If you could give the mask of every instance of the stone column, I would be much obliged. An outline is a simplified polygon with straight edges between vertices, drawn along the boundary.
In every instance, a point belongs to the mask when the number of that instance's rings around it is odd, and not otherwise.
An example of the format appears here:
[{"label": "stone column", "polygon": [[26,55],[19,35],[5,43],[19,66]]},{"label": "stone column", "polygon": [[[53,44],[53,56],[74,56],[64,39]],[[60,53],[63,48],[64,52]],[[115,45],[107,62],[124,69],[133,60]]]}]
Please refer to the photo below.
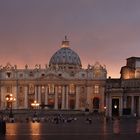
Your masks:
[{"label": "stone column", "polygon": [[16,99],[16,101],[14,102],[12,102],[12,107],[13,109],[17,109],[18,105],[18,95],[17,94],[18,90],[17,85],[12,87],[14,88],[13,89],[12,93],[13,95]]},{"label": "stone column", "polygon": [[100,90],[100,93],[99,93],[101,96],[100,100],[99,109],[100,112],[104,112],[105,110],[104,111],[105,103],[105,90],[104,86],[99,85],[101,86],[99,86]]},{"label": "stone column", "polygon": [[62,109],[65,109],[65,86],[62,86]]},{"label": "stone column", "polygon": [[69,95],[68,90],[69,92],[68,86],[66,86],[66,109],[69,109],[69,96],[68,98]]},{"label": "stone column", "polygon": [[123,108],[126,108],[126,99],[124,99],[124,104]]},{"label": "stone column", "polygon": [[126,93],[123,92],[123,94],[124,94],[122,98],[123,98],[123,108],[127,108],[126,107],[127,98]]},{"label": "stone column", "polygon": [[38,101],[37,101],[40,105],[41,103],[41,93],[42,95],[41,90],[41,86],[38,86]]},{"label": "stone column", "polygon": [[45,96],[45,105],[48,105],[48,87],[46,85]]},{"label": "stone column", "polygon": [[57,86],[55,86],[55,108],[57,111],[58,107],[58,93]]},{"label": "stone column", "polygon": [[124,115],[123,114],[123,103],[124,105],[123,100],[124,102],[123,96],[120,96],[120,100],[119,111],[120,116]]},{"label": "stone column", "polygon": [[[3,99],[3,86],[0,86],[0,109],[5,108],[6,108],[6,100]],[[5,96],[6,96],[6,95],[5,94]]]},{"label": "stone column", "polygon": [[37,102],[38,98],[38,85],[36,85],[35,88],[35,99]]},{"label": "stone column", "polygon": [[0,104],[1,108],[2,109],[3,109],[7,107],[7,103],[5,99],[6,94],[3,93],[5,93],[4,86],[1,86],[1,95],[0,93],[1,99],[1,106]]},{"label": "stone column", "polygon": [[107,116],[109,116],[109,99],[108,94],[110,93],[106,93],[105,102],[106,102],[105,105],[106,103],[105,114]]},{"label": "stone column", "polygon": [[23,87],[25,88],[24,99],[24,108],[27,109],[28,107],[28,86]]},{"label": "stone column", "polygon": [[112,115],[112,98],[110,94],[109,96],[109,117],[113,116]]},{"label": "stone column", "polygon": [[93,110],[93,106],[92,102],[93,98],[93,93],[92,95],[93,91],[93,87],[92,86],[88,86],[87,89],[87,105],[86,105],[91,112]]},{"label": "stone column", "polygon": [[78,110],[79,108],[79,98],[80,94],[79,96],[80,92],[80,87],[76,86],[76,102],[75,109]]},{"label": "stone column", "polygon": [[15,99],[16,97],[15,108],[16,109],[18,109],[18,99],[17,101],[18,97],[18,91],[19,91],[18,87],[18,83],[17,82],[16,88]]},{"label": "stone column", "polygon": [[2,99],[1,88],[1,84],[0,87],[0,110],[2,109],[1,105],[2,107]]},{"label": "stone column", "polygon": [[139,98],[139,107],[138,105],[139,111],[139,118],[140,116],[140,95]]},{"label": "stone column", "polygon": [[134,96],[131,96],[131,114],[134,115]]},{"label": "stone column", "polygon": [[[7,106],[7,102],[5,98],[7,94],[5,90],[6,90],[5,86],[0,86],[1,90],[0,88],[0,110],[6,109]],[[10,93],[9,92],[9,94],[10,94]]]}]

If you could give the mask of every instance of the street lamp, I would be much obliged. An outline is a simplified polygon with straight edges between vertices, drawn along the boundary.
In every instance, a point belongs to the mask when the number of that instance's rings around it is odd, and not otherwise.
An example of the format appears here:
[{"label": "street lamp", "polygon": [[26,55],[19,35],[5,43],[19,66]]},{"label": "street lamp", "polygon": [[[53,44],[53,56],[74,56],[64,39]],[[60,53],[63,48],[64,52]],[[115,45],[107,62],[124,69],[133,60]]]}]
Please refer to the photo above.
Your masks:
[{"label": "street lamp", "polygon": [[36,99],[32,104],[31,102],[31,106],[34,108],[36,108],[41,104],[37,103]]},{"label": "street lamp", "polygon": [[13,94],[10,94],[6,96],[6,100],[10,107],[10,112],[9,117],[12,118],[13,118],[12,107],[12,103],[17,100],[15,99],[17,98],[13,97]]},{"label": "street lamp", "polygon": [[[35,109],[41,104],[37,103],[37,101],[35,99],[33,103],[31,103],[31,106]],[[33,122],[37,121],[38,120],[37,117],[36,111],[33,116]]]},{"label": "street lamp", "polygon": [[107,107],[105,105],[104,107],[104,116],[106,116],[106,111]]}]

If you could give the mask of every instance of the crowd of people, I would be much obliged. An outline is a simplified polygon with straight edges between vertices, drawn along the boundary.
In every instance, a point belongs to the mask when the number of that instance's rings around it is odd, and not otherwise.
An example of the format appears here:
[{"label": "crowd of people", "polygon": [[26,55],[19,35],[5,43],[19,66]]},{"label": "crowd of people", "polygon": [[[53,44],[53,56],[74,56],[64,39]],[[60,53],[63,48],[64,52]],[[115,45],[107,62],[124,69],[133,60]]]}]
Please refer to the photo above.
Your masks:
[{"label": "crowd of people", "polygon": [[[32,116],[31,120],[33,123],[36,122],[44,122],[57,124],[64,123],[70,123],[79,121],[79,118],[81,118],[75,115],[70,115],[58,113],[58,114],[49,115],[45,117],[39,117],[36,112],[33,114],[33,118]],[[87,116],[86,115],[84,122],[90,124],[92,124],[92,120],[91,117]],[[30,119],[28,118],[26,118],[26,120],[28,123]]]},{"label": "crowd of people", "polygon": [[[32,112],[32,116],[25,117],[25,116],[20,117],[16,118],[18,116],[14,115],[16,116],[15,118],[13,117],[11,118],[6,115],[4,116],[5,115],[0,115],[0,135],[5,135],[6,133],[6,123],[22,122],[22,123],[24,122],[29,123],[29,122],[36,123],[34,122],[41,123],[39,122],[57,124],[67,124],[81,122],[79,123],[91,124],[93,123],[93,119],[94,119],[93,115],[89,115],[88,113],[88,115],[84,114],[83,115],[79,115],[73,114],[75,115],[69,114],[64,114],[60,113],[52,114],[43,115],[39,114],[36,112]],[[108,121],[107,119],[106,121]]]}]

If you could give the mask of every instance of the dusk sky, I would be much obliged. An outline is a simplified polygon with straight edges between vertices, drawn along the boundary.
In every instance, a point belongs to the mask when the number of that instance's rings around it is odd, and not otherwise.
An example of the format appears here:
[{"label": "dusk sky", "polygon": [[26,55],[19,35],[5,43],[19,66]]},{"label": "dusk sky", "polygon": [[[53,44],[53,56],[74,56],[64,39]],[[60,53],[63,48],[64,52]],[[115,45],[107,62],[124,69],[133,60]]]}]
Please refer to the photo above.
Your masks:
[{"label": "dusk sky", "polygon": [[30,68],[33,68],[35,64],[41,64],[43,68],[44,66],[49,63],[50,58],[60,47],[65,35],[67,35],[70,42],[70,47],[80,56],[83,67],[86,68],[88,64],[94,65],[97,60],[100,64],[105,64],[108,72],[108,76],[114,77],[120,77],[120,70],[122,65],[123,67],[126,63],[126,58],[133,56],[140,57],[140,0],[0,0],[0,65],[5,66],[8,61],[13,65],[17,64],[18,68],[24,68],[25,64],[28,64]]}]

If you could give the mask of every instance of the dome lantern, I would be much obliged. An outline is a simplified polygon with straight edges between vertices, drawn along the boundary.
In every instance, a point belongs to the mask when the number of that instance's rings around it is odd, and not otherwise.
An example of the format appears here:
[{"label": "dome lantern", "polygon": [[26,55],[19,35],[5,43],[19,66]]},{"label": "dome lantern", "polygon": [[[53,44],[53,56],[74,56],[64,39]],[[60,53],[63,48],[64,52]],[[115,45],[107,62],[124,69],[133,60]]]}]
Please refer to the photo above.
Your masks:
[{"label": "dome lantern", "polygon": [[69,42],[67,38],[67,36],[65,36],[65,40],[63,41],[62,42],[62,48],[66,48],[69,47]]}]

